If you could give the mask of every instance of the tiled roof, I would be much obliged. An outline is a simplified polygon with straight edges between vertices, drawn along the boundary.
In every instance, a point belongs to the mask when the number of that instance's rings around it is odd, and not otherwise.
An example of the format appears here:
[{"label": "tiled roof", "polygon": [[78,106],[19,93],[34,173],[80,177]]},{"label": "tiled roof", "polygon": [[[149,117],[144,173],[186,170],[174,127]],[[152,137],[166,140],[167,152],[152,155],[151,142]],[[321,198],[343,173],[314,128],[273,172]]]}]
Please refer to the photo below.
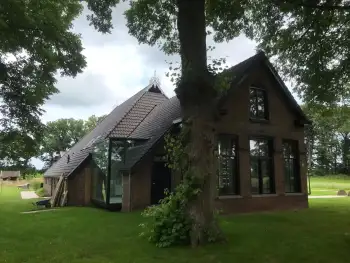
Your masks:
[{"label": "tiled roof", "polygon": [[141,145],[131,148],[129,148],[126,154],[125,163],[123,167],[124,169],[128,169],[134,166],[137,162],[141,160],[144,155],[155,145],[172,126],[173,121],[181,116],[181,109],[179,101],[177,97],[172,97],[172,98],[158,106],[152,111],[142,123],[129,137],[136,138],[150,138],[147,142]]},{"label": "tiled roof", "polygon": [[[150,92],[149,89],[153,87],[151,84],[118,106],[108,115],[92,130],[86,135],[55,163],[45,172],[44,176],[58,176],[62,174],[68,175],[75,169],[89,156],[90,150],[85,148],[95,140],[97,139],[100,141],[107,137],[128,137],[139,124],[151,111],[155,106],[168,99],[163,93],[155,92]],[[131,120],[135,120],[135,123],[127,126],[127,122],[130,124]],[[119,125],[121,125],[120,133],[119,130]]]}]

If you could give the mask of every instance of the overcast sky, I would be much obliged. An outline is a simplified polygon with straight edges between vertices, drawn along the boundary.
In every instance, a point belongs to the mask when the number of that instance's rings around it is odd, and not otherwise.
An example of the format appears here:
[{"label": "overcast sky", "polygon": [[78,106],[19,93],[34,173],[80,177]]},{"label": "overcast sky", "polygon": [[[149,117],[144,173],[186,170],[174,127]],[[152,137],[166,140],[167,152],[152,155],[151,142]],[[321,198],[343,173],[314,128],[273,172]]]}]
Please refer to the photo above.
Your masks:
[{"label": "overcast sky", "polygon": [[[123,13],[128,4],[122,2],[113,12],[113,20],[114,28],[111,34],[103,35],[90,26],[86,20],[87,10],[74,22],[74,31],[81,33],[84,47],[84,54],[87,60],[87,66],[83,73],[74,78],[59,78],[57,86],[61,93],[52,96],[46,103],[44,107],[46,112],[42,118],[44,123],[62,118],[78,118],[85,119],[94,114],[98,116],[109,113],[114,107],[146,86],[155,71],[161,82],[161,87],[169,97],[174,95],[174,87],[171,82],[165,75],[168,70],[167,60],[179,61],[178,57],[170,58],[154,47],[138,44],[137,40],[129,35]],[[228,65],[233,65],[255,54],[255,44],[242,35],[229,43],[217,44],[215,50],[209,55],[216,58],[227,57]],[[36,160],[32,163],[37,166],[41,166],[40,161]],[[209,43],[213,41],[208,39]]]}]

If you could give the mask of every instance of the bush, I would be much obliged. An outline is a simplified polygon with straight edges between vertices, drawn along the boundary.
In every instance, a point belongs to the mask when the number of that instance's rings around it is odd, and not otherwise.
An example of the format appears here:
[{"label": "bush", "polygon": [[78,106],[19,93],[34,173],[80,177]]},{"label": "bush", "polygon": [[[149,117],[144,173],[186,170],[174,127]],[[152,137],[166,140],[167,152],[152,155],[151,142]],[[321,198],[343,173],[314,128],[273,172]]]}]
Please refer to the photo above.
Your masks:
[{"label": "bush", "polygon": [[42,182],[37,180],[31,180],[29,183],[31,188],[35,191],[41,188],[42,188]]},{"label": "bush", "polygon": [[45,195],[45,193],[44,188],[40,188],[36,190],[36,194],[40,197],[44,197]]},{"label": "bush", "polygon": [[146,208],[142,215],[149,221],[140,225],[143,229],[141,236],[146,236],[150,242],[155,243],[157,247],[168,247],[174,245],[182,245],[190,243],[190,233],[192,225],[192,221],[187,213],[188,209],[188,203],[196,197],[199,191],[190,181],[186,181],[177,186],[174,192],[170,193],[161,201],[159,205]]}]

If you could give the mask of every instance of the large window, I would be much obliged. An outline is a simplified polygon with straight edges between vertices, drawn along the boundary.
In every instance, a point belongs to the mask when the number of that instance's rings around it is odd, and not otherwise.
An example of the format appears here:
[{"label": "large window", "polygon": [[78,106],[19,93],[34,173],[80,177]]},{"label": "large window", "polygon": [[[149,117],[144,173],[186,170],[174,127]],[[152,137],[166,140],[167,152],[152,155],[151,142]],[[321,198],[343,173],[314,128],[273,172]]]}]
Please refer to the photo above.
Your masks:
[{"label": "large window", "polygon": [[105,140],[100,142],[93,146],[92,157],[92,199],[105,203],[107,202],[107,195],[106,197],[107,189],[108,162],[109,140]]},{"label": "large window", "polygon": [[112,140],[111,143],[111,165],[110,188],[110,204],[122,203],[122,195],[123,191],[122,180],[122,171],[120,171],[120,169],[123,165],[125,161],[125,157],[127,146],[126,142],[124,141]]},{"label": "large window", "polygon": [[250,118],[253,119],[268,120],[268,115],[267,98],[266,91],[263,89],[254,87],[250,87]]},{"label": "large window", "polygon": [[239,183],[238,179],[237,158],[237,138],[233,136],[227,135],[221,135],[218,139],[219,166],[218,173],[218,181],[219,195],[232,195],[239,194]]},{"label": "large window", "polygon": [[267,194],[274,193],[274,184],[272,152],[272,140],[263,138],[254,138],[250,140],[250,152],[251,174],[251,180],[252,194]]},{"label": "large window", "polygon": [[290,193],[300,192],[300,175],[298,161],[299,160],[298,155],[298,141],[292,140],[284,140],[282,145],[283,151],[284,164],[285,182],[285,192]]}]

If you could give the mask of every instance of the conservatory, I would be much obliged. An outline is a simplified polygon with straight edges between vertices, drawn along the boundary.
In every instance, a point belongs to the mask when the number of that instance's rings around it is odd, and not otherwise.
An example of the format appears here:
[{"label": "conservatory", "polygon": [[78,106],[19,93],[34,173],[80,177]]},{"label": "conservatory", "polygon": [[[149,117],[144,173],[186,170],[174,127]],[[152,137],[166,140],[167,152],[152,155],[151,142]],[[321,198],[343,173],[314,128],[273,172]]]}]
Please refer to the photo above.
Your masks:
[{"label": "conservatory", "polygon": [[108,138],[100,141],[96,141],[92,144],[91,151],[91,155],[92,159],[91,166],[92,173],[91,174],[92,178],[91,183],[91,200],[96,205],[110,209],[119,209],[121,208],[123,193],[123,184],[122,179],[124,174],[129,172],[127,170],[123,170],[123,166],[125,162],[127,150],[135,146],[135,141],[131,140]]}]

